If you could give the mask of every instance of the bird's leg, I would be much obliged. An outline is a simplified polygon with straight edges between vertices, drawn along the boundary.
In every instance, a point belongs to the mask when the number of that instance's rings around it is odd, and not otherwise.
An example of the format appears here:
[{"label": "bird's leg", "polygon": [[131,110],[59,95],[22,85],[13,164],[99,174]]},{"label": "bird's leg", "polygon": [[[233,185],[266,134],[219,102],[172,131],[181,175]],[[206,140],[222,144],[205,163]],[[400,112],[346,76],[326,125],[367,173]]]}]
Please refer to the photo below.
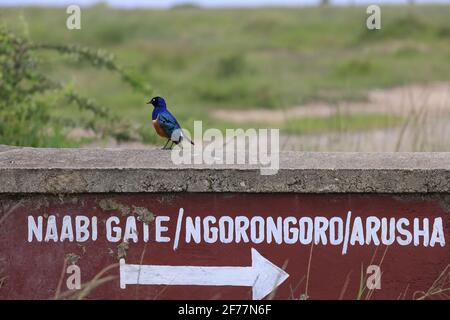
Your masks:
[{"label": "bird's leg", "polygon": [[166,148],[170,140],[169,138],[166,143],[162,149],[162,150],[166,150],[168,148]]},{"label": "bird's leg", "polygon": [[169,150],[172,150],[174,144],[173,140],[169,148]]},{"label": "bird's leg", "polygon": [[175,143],[174,147],[180,147],[178,148],[183,149],[181,146],[181,144],[177,143]]}]

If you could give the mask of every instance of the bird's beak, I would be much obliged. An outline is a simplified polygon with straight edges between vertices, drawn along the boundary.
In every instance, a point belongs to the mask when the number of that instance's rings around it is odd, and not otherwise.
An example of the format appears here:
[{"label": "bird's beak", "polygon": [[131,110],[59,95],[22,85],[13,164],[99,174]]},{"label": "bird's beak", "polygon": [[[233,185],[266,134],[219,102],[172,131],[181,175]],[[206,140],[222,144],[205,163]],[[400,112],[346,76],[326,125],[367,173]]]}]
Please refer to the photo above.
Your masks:
[{"label": "bird's beak", "polygon": [[151,104],[151,101],[149,101],[145,104]]}]

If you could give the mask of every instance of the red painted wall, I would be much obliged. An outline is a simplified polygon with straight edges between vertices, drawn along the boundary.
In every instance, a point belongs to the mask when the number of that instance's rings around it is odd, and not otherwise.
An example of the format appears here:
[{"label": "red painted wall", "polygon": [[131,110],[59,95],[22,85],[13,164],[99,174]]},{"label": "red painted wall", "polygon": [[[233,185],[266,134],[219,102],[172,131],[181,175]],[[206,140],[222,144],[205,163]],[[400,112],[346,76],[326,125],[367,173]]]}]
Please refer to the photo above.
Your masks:
[{"label": "red painted wall", "polygon": [[[118,216],[121,221],[120,226],[124,229],[127,210],[133,211],[133,206],[148,209],[156,216],[169,216],[171,220],[162,224],[168,227],[168,232],[162,235],[172,238],[168,243],[155,242],[155,221],[149,223],[149,241],[144,243],[142,224],[138,224],[138,244],[130,241],[125,258],[127,264],[187,266],[251,266],[251,248],[255,248],[259,253],[289,274],[289,278],[282,283],[271,298],[280,299],[297,299],[306,292],[310,299],[357,299],[360,285],[361,273],[365,276],[367,265],[374,264],[381,267],[381,289],[370,292],[367,288],[363,293],[362,298],[379,299],[418,298],[432,287],[433,283],[450,263],[450,253],[448,241],[450,234],[450,210],[438,202],[437,198],[413,196],[371,195],[349,194],[345,195],[257,194],[222,194],[157,194],[83,195],[56,197],[35,196],[23,198],[1,198],[3,211],[0,215],[0,299],[54,299],[59,284],[61,293],[67,293],[66,279],[69,275],[65,273],[64,260],[68,253],[79,258],[75,265],[80,266],[82,283],[87,283],[106,267],[112,266],[102,277],[113,276],[115,278],[87,291],[86,297],[92,299],[251,299],[251,287],[216,286],[128,285],[125,290],[119,287],[118,243],[106,241],[105,222],[111,216]],[[293,244],[259,243],[185,243],[185,217],[225,216],[270,217],[326,217],[342,217],[344,226],[348,211],[352,211],[352,221],[359,216],[365,227],[366,218],[370,216],[400,219],[405,217],[412,224],[415,217],[422,224],[425,217],[429,219],[430,237],[435,219],[442,218],[445,245],[424,246],[422,237],[419,245],[401,245],[396,242],[389,246],[381,244],[348,245],[347,253],[342,255],[343,245],[319,244],[311,246],[297,242]],[[63,216],[97,216],[98,239],[79,243],[66,241],[28,241],[28,216],[43,216],[45,221],[50,215],[55,215],[59,234]],[[179,208],[185,208],[178,249],[173,250]],[[434,294],[431,298],[443,298]],[[405,229],[415,230],[411,225]],[[118,203],[124,206],[117,208]]]}]

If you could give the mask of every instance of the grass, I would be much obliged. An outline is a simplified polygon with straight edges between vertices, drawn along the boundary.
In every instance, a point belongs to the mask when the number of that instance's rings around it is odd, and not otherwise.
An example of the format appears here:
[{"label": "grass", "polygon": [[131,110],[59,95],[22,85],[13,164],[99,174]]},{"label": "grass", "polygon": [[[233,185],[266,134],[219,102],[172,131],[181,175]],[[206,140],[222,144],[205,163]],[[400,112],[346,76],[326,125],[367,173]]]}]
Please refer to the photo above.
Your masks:
[{"label": "grass", "polygon": [[326,117],[307,117],[288,121],[284,128],[285,132],[292,134],[306,134],[315,133],[313,134],[328,132],[340,132],[344,131],[349,132],[382,128],[385,128],[403,123],[401,117],[385,114],[348,113],[342,114],[337,114]]},{"label": "grass", "polygon": [[[15,30],[28,33],[30,38],[37,42],[72,43],[105,49],[115,54],[119,62],[151,84],[153,91],[143,96],[126,87],[115,77],[103,72],[93,71],[52,56],[44,70],[57,78],[70,81],[83,94],[94,98],[117,115],[130,121],[138,138],[148,144],[159,141],[150,128],[150,110],[144,101],[156,94],[166,97],[170,107],[184,126],[190,129],[193,120],[202,120],[211,127],[222,128],[226,125],[232,129],[241,126],[212,118],[209,111],[220,108],[233,109],[282,109],[317,100],[334,103],[341,100],[363,100],[371,89],[416,83],[425,83],[450,80],[450,6],[382,6],[382,30],[369,32],[365,27],[365,7],[334,7],[232,9],[204,9],[188,6],[167,10],[116,10],[102,4],[82,9],[82,29],[69,31],[65,27],[65,8],[1,8],[0,22]],[[373,115],[355,114],[322,118],[308,118],[293,120],[281,126],[282,131],[295,134],[328,132],[340,129],[352,131],[356,130],[387,127],[398,123],[398,118],[387,119],[387,115]],[[80,113],[63,106],[51,111],[76,123]],[[62,138],[55,143],[70,144]]]}]

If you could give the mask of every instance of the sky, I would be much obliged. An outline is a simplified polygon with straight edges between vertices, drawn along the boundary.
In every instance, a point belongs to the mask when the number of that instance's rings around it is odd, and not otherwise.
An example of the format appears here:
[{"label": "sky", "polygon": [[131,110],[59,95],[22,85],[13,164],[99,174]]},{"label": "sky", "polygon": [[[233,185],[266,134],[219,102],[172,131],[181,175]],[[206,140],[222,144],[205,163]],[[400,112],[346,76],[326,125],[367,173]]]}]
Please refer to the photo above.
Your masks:
[{"label": "sky", "polygon": [[[102,2],[108,2],[109,5],[116,7],[132,8],[139,7],[148,7],[167,8],[177,4],[188,3],[194,3],[206,7],[225,7],[230,6],[234,7],[239,6],[245,7],[266,6],[286,6],[309,5],[316,5],[320,0],[105,0]],[[0,0],[0,6],[33,5],[40,5],[65,6],[71,4],[79,4],[80,6],[89,5],[99,1],[95,0]],[[384,4],[388,3],[397,4],[403,4],[408,2],[408,0],[331,0],[332,4],[340,5],[351,4]],[[429,3],[445,3],[450,4],[450,0],[416,0],[416,2],[424,4]]]}]

